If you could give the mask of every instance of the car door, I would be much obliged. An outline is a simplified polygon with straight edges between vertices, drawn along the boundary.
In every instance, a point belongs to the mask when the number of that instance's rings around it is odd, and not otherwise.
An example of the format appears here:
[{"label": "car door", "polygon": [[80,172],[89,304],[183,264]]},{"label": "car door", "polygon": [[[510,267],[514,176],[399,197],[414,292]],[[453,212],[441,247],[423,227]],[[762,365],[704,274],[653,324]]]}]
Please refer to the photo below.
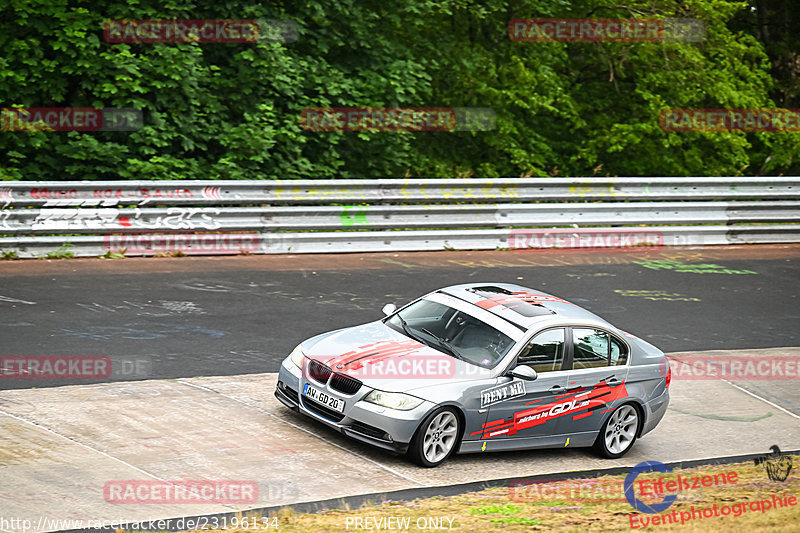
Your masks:
[{"label": "car door", "polygon": [[525,346],[512,364],[512,368],[518,365],[526,365],[537,372],[536,380],[524,380],[503,375],[495,387],[482,391],[481,404],[490,411],[481,439],[502,439],[507,440],[530,439],[532,444],[557,441],[556,435],[560,434],[559,421],[563,395],[568,394],[567,383],[569,373],[564,367],[567,344],[567,329],[562,327],[558,327],[545,330],[536,334]]},{"label": "car door", "polygon": [[568,386],[573,392],[572,398],[576,402],[570,410],[570,416],[563,419],[563,430],[571,434],[599,431],[606,414],[622,402],[628,395],[625,385],[628,371],[627,360],[629,352],[627,344],[615,335],[602,329],[591,327],[571,327],[570,332],[570,356],[571,369],[569,373]]}]

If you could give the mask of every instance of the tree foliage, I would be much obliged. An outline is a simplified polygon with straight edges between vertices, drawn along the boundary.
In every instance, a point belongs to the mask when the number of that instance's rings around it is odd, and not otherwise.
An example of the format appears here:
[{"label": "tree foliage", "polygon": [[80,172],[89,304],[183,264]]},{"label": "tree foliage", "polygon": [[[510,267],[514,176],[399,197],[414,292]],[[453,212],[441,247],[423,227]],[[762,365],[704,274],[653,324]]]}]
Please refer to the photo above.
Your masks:
[{"label": "tree foliage", "polygon": [[[601,0],[410,0],[398,3],[369,0],[319,0],[261,3],[238,0],[7,0],[0,9],[0,106],[134,108],[143,110],[144,126],[136,132],[0,131],[0,178],[18,180],[180,179],[251,179],[591,175],[759,175],[797,172],[798,133],[664,132],[657,121],[662,108],[711,108],[771,107],[797,103],[797,43],[778,16],[793,0],[685,0],[633,0],[613,5]],[[506,30],[510,19],[533,17],[693,17],[706,22],[706,39],[696,43],[667,42],[541,43],[511,41]],[[424,132],[323,132],[303,130],[298,117],[308,107],[441,107],[492,107],[498,116],[494,131]],[[102,35],[105,19],[260,19],[293,19],[299,26],[299,40],[289,43],[108,43]],[[769,33],[756,23],[760,16],[775,26]]]}]

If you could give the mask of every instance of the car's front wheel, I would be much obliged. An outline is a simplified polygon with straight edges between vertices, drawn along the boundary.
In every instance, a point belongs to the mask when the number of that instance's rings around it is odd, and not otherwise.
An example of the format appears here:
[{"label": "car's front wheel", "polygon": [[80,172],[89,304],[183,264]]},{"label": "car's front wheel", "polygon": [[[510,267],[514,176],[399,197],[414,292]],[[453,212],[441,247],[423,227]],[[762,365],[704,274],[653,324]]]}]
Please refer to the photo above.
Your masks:
[{"label": "car's front wheel", "polygon": [[408,454],[409,458],[418,465],[426,467],[435,467],[442,463],[455,449],[460,437],[460,419],[452,407],[442,407],[427,416],[418,429],[409,447]]},{"label": "car's front wheel", "polygon": [[629,451],[636,439],[639,430],[640,420],[639,413],[632,404],[624,404],[615,410],[603,426],[595,444],[595,448],[600,455],[612,459],[620,457]]}]

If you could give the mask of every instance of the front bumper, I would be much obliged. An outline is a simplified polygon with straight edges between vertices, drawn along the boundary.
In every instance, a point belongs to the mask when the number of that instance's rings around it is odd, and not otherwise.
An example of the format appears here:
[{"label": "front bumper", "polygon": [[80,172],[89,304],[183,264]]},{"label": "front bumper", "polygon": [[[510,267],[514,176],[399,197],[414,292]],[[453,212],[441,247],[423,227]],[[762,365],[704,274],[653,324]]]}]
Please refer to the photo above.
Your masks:
[{"label": "front bumper", "polygon": [[[390,409],[362,400],[373,389],[364,385],[351,396],[332,389],[326,384],[315,381],[309,378],[287,358],[281,365],[275,392],[276,398],[288,407],[327,425],[350,437],[385,450],[401,454],[406,452],[415,432],[422,420],[435,405],[426,401],[414,409],[406,411]],[[345,400],[345,408],[343,413],[339,413],[301,395],[306,383],[330,395]]]}]

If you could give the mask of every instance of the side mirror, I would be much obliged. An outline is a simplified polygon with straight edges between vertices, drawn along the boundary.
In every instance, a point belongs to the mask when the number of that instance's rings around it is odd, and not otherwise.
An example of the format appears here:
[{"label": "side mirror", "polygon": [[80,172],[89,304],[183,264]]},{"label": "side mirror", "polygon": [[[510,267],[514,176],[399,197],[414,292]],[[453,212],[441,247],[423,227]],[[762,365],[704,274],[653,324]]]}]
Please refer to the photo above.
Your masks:
[{"label": "side mirror", "polygon": [[392,303],[388,303],[383,306],[382,311],[386,316],[393,314],[397,309],[396,305]]},{"label": "side mirror", "polygon": [[510,371],[507,375],[525,380],[531,381],[537,379],[537,374],[535,370],[526,365],[519,365]]}]

